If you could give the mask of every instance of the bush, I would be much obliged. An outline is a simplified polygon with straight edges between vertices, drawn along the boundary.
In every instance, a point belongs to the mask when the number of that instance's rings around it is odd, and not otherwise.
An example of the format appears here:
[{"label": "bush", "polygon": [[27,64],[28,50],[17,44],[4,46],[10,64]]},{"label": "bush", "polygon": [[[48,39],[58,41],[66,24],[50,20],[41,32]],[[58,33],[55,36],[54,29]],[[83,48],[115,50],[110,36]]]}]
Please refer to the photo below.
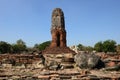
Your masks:
[{"label": "bush", "polygon": [[9,53],[13,50],[12,49],[11,45],[6,42],[2,41],[0,41],[0,52],[1,54],[5,53]]},{"label": "bush", "polygon": [[116,52],[116,42],[113,40],[107,40],[103,42],[99,42],[95,44],[94,49],[98,52]]},{"label": "bush", "polygon": [[116,42],[113,40],[107,40],[103,42],[103,51],[106,52],[116,52]]},{"label": "bush", "polygon": [[48,41],[44,42],[40,44],[35,44],[34,48],[36,48],[40,50],[43,50],[50,45],[51,41]]},{"label": "bush", "polygon": [[14,44],[12,45],[13,53],[20,53],[24,51],[26,51],[26,47],[25,42],[24,42],[20,39],[18,40],[17,40],[16,44]]},{"label": "bush", "polygon": [[78,50],[91,52],[95,49],[94,48],[90,46],[83,46],[82,44],[78,44],[78,46],[77,44]]},{"label": "bush", "polygon": [[103,44],[100,40],[100,42],[97,42],[94,47],[94,49],[98,52],[102,52],[103,50]]}]

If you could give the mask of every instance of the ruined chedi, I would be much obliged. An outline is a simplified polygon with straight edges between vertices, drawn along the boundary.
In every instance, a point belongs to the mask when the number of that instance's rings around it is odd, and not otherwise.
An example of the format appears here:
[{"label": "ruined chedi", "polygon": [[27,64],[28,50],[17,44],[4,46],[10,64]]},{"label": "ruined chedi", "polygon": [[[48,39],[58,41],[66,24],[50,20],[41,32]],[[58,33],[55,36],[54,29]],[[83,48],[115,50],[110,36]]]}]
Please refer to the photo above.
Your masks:
[{"label": "ruined chedi", "polygon": [[53,10],[52,15],[52,22],[51,29],[52,41],[50,47],[66,47],[66,33],[65,26],[64,15],[63,11],[59,8],[57,8]]},{"label": "ruined chedi", "polygon": [[65,26],[64,15],[63,11],[59,8],[55,8],[52,13],[52,19],[51,30],[52,40],[50,46],[46,48],[43,52],[44,53],[52,54],[51,53],[53,54],[66,53],[75,53],[75,52],[68,48],[66,42],[67,44],[66,37],[66,33]]}]

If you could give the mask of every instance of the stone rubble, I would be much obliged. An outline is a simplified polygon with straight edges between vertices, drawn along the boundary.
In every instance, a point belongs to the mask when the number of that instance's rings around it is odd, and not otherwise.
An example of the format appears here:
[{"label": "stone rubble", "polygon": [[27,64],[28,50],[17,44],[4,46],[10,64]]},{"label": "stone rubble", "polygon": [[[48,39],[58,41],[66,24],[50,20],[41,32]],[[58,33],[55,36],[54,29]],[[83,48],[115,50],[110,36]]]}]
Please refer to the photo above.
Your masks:
[{"label": "stone rubble", "polygon": [[97,68],[100,67],[98,66],[102,64],[99,64],[98,64],[100,60],[100,57],[92,53],[93,54],[89,53],[77,53],[74,58],[74,59],[76,63],[80,68],[84,69],[87,68],[85,69],[89,68],[90,69]]},{"label": "stone rubble", "polygon": [[[0,66],[0,80],[120,80],[120,69],[119,64],[120,66],[120,61],[119,59],[120,55],[116,54],[111,56],[112,55],[106,54],[104,54],[105,56],[106,57],[99,55],[101,58],[104,63],[105,61],[105,67],[100,69],[81,69],[78,67],[77,67],[75,62],[74,61],[74,54],[67,53],[63,53],[61,54],[43,54],[44,59],[45,57],[45,63],[43,58],[38,55],[30,54],[1,54],[0,57],[0,61],[1,65]],[[118,66],[117,69],[113,67]],[[97,52],[96,55],[98,55]]]},{"label": "stone rubble", "polygon": [[119,80],[120,78],[120,72],[113,71],[115,72],[105,71],[91,70],[92,71],[88,70],[79,70],[79,71],[76,69],[67,69],[54,71],[52,70],[46,70],[36,69],[27,71],[26,69],[21,69],[23,70],[19,72],[15,72],[18,70],[14,69],[10,71],[8,71],[8,70],[4,72],[0,73],[0,80],[4,80],[2,79],[6,80],[10,79],[15,80],[29,80],[27,79],[36,80],[42,80],[40,79],[45,80],[94,80],[92,79],[97,80],[102,80],[100,79],[105,80],[107,79],[108,80]]}]

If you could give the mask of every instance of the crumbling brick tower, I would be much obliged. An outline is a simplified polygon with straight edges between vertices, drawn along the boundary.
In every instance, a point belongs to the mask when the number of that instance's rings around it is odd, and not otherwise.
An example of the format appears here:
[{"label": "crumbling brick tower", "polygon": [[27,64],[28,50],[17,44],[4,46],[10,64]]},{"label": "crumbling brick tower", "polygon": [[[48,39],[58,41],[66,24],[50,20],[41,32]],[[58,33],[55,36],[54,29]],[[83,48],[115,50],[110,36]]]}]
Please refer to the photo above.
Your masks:
[{"label": "crumbling brick tower", "polygon": [[52,13],[52,21],[50,22],[52,22],[51,26],[51,30],[52,40],[50,46],[46,48],[46,49],[41,52],[44,54],[56,54],[67,53],[71,53],[75,54],[75,52],[70,49],[71,48],[67,47],[66,42],[67,44],[66,39],[66,33],[65,26],[64,15],[63,11],[59,8],[55,8]]},{"label": "crumbling brick tower", "polygon": [[51,29],[52,41],[50,47],[66,47],[67,46],[66,43],[66,33],[65,26],[64,15],[63,11],[59,8],[55,8],[52,13],[52,22]]}]

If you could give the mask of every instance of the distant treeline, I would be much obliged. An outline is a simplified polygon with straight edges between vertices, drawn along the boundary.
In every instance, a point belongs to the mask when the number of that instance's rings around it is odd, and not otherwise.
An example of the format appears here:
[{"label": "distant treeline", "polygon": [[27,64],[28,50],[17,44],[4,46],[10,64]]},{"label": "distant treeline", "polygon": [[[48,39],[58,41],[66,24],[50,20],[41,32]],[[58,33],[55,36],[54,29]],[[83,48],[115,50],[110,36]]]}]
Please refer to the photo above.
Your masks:
[{"label": "distant treeline", "polygon": [[[51,41],[46,41],[42,43],[38,44],[36,44],[31,48],[26,46],[25,42],[21,39],[17,40],[15,44],[9,44],[9,43],[4,41],[0,41],[0,54],[9,53],[24,53],[22,52],[27,53],[30,51],[35,51],[33,50],[42,51],[43,50],[50,45]],[[83,51],[87,51],[92,52],[92,51],[103,52],[116,52],[120,53],[120,44],[117,44],[116,41],[112,40],[107,40],[103,41],[100,41],[95,44],[94,47],[89,46],[85,46],[81,44],[79,44],[77,45],[78,49],[79,50]]]},{"label": "distant treeline", "polygon": [[31,48],[26,46],[25,42],[21,39],[20,39],[18,40],[17,40],[15,44],[9,44],[9,43],[4,41],[0,41],[0,54],[9,53],[26,53],[30,51],[39,51],[44,50],[48,45],[49,47],[50,41],[47,41],[40,44],[35,44],[34,47]]},{"label": "distant treeline", "polygon": [[106,40],[104,41],[100,41],[95,44],[94,47],[88,46],[83,46],[82,44],[78,44],[78,48],[83,51],[93,51],[93,50],[97,52],[106,52],[104,53],[109,52],[120,52],[120,44],[117,44],[116,41],[112,40]]}]

